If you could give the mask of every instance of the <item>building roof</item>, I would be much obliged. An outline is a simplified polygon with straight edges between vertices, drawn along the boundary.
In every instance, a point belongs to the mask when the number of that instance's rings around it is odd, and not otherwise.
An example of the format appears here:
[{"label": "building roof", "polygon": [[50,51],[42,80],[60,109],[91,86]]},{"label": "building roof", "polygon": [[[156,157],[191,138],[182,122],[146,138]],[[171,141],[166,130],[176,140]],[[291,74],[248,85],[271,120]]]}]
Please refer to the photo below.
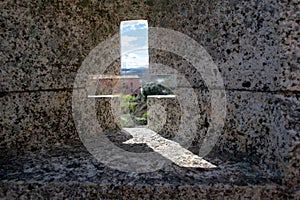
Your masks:
[{"label": "building roof", "polygon": [[90,75],[90,79],[139,79],[139,76],[137,75]]}]

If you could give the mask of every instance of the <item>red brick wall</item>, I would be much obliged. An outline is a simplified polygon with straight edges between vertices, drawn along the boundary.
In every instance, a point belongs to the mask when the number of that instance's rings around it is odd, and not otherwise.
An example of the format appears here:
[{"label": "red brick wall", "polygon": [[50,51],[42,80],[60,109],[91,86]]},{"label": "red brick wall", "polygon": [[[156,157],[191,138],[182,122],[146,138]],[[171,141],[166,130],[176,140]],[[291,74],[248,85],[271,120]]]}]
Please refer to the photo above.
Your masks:
[{"label": "red brick wall", "polygon": [[120,78],[122,79],[114,78],[111,78],[107,79],[99,79],[97,85],[97,90],[96,94],[101,95],[116,94],[120,93],[127,94],[131,94],[135,93],[136,94],[138,93],[139,83],[139,78]]}]

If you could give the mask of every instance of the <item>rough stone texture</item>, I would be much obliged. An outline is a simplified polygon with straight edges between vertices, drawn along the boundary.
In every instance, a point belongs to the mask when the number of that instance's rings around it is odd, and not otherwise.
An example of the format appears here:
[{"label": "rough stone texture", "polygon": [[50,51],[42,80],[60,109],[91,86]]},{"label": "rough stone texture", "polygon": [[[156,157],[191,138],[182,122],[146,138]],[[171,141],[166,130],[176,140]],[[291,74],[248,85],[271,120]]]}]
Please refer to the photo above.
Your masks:
[{"label": "rough stone texture", "polygon": [[[1,2],[1,61],[2,70],[0,87],[2,91],[18,91],[43,89],[72,88],[74,79],[78,68],[90,50],[102,41],[118,32],[120,21],[130,18],[145,18],[145,6],[142,2],[138,4],[133,1],[122,2],[118,2],[79,0],[69,0],[64,2],[54,1],[48,1],[44,2],[40,1],[33,2],[29,1],[21,1],[13,2],[9,1]],[[139,12],[132,12],[132,10],[138,10]]]},{"label": "rough stone texture", "polygon": [[148,116],[147,118],[148,122],[147,124],[149,129],[150,129],[162,135],[163,137],[168,138],[172,138],[176,135],[174,135],[178,130],[181,119],[181,110],[175,95],[166,95],[164,96],[160,95],[158,96],[148,96],[147,99]]},{"label": "rough stone texture", "polygon": [[[280,171],[290,169],[290,176],[287,180],[295,179],[298,171],[293,167],[284,168],[285,163],[299,163],[295,156],[298,154],[294,151],[287,159],[288,145],[291,145],[290,149],[297,149],[299,139],[289,137],[289,130],[284,124],[284,117],[280,116],[280,104],[272,93],[263,95],[256,91],[280,93],[282,90],[299,91],[299,72],[298,68],[299,62],[299,36],[299,23],[297,19],[299,15],[299,1],[255,1],[242,1],[212,2],[200,1],[201,6],[196,6],[192,3],[170,3],[160,10],[160,26],[171,28],[187,34],[205,47],[219,67],[225,84],[225,88],[229,90],[231,94],[238,94],[246,97],[242,100],[236,99],[228,106],[229,112],[227,118],[227,126],[224,133],[226,139],[221,143],[223,149],[235,152],[248,152],[248,158],[253,159],[264,160],[269,163],[268,167],[272,166]],[[194,70],[184,73],[191,68],[189,63],[168,52],[152,50],[150,60],[154,63],[162,63],[183,72],[192,86],[202,88],[204,84],[199,75]],[[288,120],[292,126],[299,126],[293,119],[298,116],[294,114],[292,118]],[[240,90],[251,90],[253,95],[246,95]],[[243,103],[250,101],[250,108]],[[256,98],[260,96],[268,96],[271,98]],[[202,13],[195,16],[195,12]],[[259,106],[264,107],[262,111]],[[295,180],[293,184],[298,184]],[[278,163],[279,168],[275,167]],[[247,113],[243,114],[246,109]],[[233,113],[234,117],[230,118]]]},{"label": "rough stone texture", "polygon": [[[30,183],[25,174],[23,182],[18,182],[18,177],[12,172],[10,182],[5,182],[6,178],[1,174],[1,196],[13,197],[24,194],[32,197],[55,194],[59,197],[68,194],[76,196],[94,194],[101,197],[115,198],[117,194],[134,198],[137,193],[148,199],[149,190],[159,195],[152,198],[167,197],[172,198],[176,195],[188,195],[195,198],[210,197],[215,199],[219,195],[230,198],[245,198],[258,196],[262,198],[289,198],[289,192],[295,192],[295,199],[299,199],[299,55],[299,1],[278,1],[272,0],[252,1],[188,1],[176,0],[172,1],[158,0],[137,1],[133,0],[117,1],[71,0],[63,1],[7,1],[0,2],[1,11],[0,50],[1,73],[0,78],[0,93],[1,111],[0,124],[1,164],[10,159],[10,167],[19,162],[7,156],[14,152],[22,156],[23,152],[47,148],[59,143],[68,143],[78,138],[73,121],[71,104],[73,83],[77,70],[91,49],[104,40],[118,32],[120,21],[130,19],[147,19],[150,26],[156,26],[173,29],[186,34],[194,39],[208,51],[221,72],[228,95],[228,113],[223,134],[217,147],[217,152],[224,152],[234,153],[236,158],[249,160],[252,166],[260,165],[268,175],[280,175],[279,182],[284,178],[284,183],[291,187],[289,191],[273,185],[234,187],[223,183],[205,187],[190,187],[192,177],[186,182],[175,179],[179,186],[162,187],[158,186],[131,186],[103,185],[99,190],[97,184],[81,184],[78,177],[66,185],[62,180],[55,183],[48,183],[47,177],[50,153],[45,151],[45,172],[35,177],[45,178],[44,182]],[[197,92],[199,102],[207,101],[208,95],[204,95],[206,90],[201,77],[189,63],[168,52],[150,50],[151,62],[160,62],[168,66],[182,70],[184,76]],[[208,104],[200,104],[203,119],[200,123],[204,130],[209,122]],[[118,60],[107,69],[107,74],[118,74]],[[211,177],[212,183],[219,182],[219,175]],[[38,186],[42,186],[42,190],[30,193]],[[2,174],[9,172],[9,168],[3,168]],[[82,159],[87,155],[78,155],[78,159]],[[203,193],[197,197],[194,191]],[[109,181],[110,175],[103,178]],[[68,170],[63,164],[62,170]],[[27,159],[19,167],[27,163]],[[78,160],[74,160],[75,166]]]},{"label": "rough stone texture", "polygon": [[16,198],[35,199],[45,197],[56,197],[60,199],[71,198],[75,198],[93,199],[97,198],[104,199],[118,199],[121,197],[125,199],[181,199],[185,200],[188,196],[189,199],[230,199],[235,198],[240,199],[244,198],[269,199],[297,199],[297,197],[291,197],[286,194],[285,188],[270,185],[262,186],[234,186],[230,185],[196,186],[186,186],[188,185],[178,186],[174,185],[170,186],[144,185],[125,185],[105,184],[63,183],[65,184],[57,183],[25,183],[27,184],[22,183],[13,184],[9,183],[1,184],[1,192],[3,197],[12,199]]},{"label": "rough stone texture", "polygon": [[[221,150],[227,151],[234,154],[241,153],[244,159],[249,159],[257,163],[262,164],[270,163],[271,169],[280,169],[281,163],[284,158],[287,145],[285,135],[281,135],[284,131],[284,127],[280,129],[280,124],[276,125],[275,122],[281,123],[277,105],[273,100],[273,95],[261,93],[241,92],[236,91],[227,93],[228,100],[227,111],[227,116],[223,135],[219,144]],[[62,143],[67,139],[79,137],[73,132],[75,129],[70,111],[61,111],[62,108],[67,109],[71,102],[70,92],[51,92],[49,97],[47,92],[42,92],[38,93],[31,93],[11,94],[1,98],[3,107],[2,113],[5,118],[1,117],[4,129],[3,134],[1,134],[2,140],[1,146],[5,152],[10,150],[19,151],[40,148],[57,142]],[[194,153],[198,150],[206,133],[209,121],[210,105],[208,92],[201,92],[195,89],[198,95],[198,101],[201,109],[201,118],[199,122],[199,129],[198,136],[193,143]],[[102,122],[108,122],[112,115],[111,110],[107,111],[111,114],[103,114],[101,111],[102,106],[100,106],[99,116]],[[23,105],[22,102],[28,102],[30,99],[35,99],[35,103]],[[100,98],[98,102],[110,105],[109,102],[101,101],[106,98]],[[109,123],[103,123],[113,129],[120,126],[113,126]],[[290,119],[297,117],[296,113]],[[37,125],[32,127],[33,122]],[[49,105],[45,109],[44,105]],[[51,124],[48,123],[51,118]],[[10,136],[8,133],[14,133]],[[60,102],[56,101],[60,98]],[[110,108],[108,105],[104,107]],[[298,110],[296,108],[290,110]]]},{"label": "rough stone texture", "polygon": [[300,98],[299,94],[293,94],[289,95],[276,95],[276,101],[280,104],[280,108],[283,118],[284,126],[286,130],[287,135],[287,139],[286,139],[288,147],[287,146],[288,155],[284,164],[284,173],[285,179],[287,184],[295,189],[295,191],[300,191],[300,174],[299,170],[300,166]]},{"label": "rough stone texture", "polygon": [[299,1],[280,1],[280,22],[279,20],[280,26],[280,63],[281,67],[282,79],[281,86],[283,90],[300,91],[300,69],[299,65],[300,53],[299,30],[300,26],[299,22],[300,10],[300,6]]},{"label": "rough stone texture", "polygon": [[283,91],[289,91],[277,96],[280,104],[281,112],[284,118],[283,122],[288,136],[288,156],[285,163],[284,174],[286,183],[296,191],[299,193],[300,189],[299,169],[300,157],[299,159],[300,151],[300,135],[299,137],[300,129],[300,103],[299,99],[300,83],[300,68],[299,68],[300,52],[299,31],[300,1],[280,1],[280,22],[279,20],[280,28],[280,64],[282,77],[281,87]]},{"label": "rough stone texture", "polygon": [[1,126],[0,142],[1,154],[5,155],[6,153],[20,152],[26,150],[31,150],[43,148],[58,143],[66,143],[70,140],[78,139],[72,116],[71,103],[72,91],[50,91],[48,92],[40,91],[38,92],[10,93],[0,98],[1,106],[0,108],[1,112],[1,116],[0,120]]},{"label": "rough stone texture", "polygon": [[[230,152],[234,154],[239,154],[244,159],[250,159],[271,173],[281,173],[283,169],[283,163],[286,156],[289,143],[288,137],[283,124],[278,101],[275,101],[275,97],[273,93],[238,91],[227,91],[227,112],[226,121],[223,134],[219,143],[220,150]],[[199,107],[201,111],[201,117],[197,134],[193,142],[192,151],[196,153],[202,143],[207,130],[208,125],[211,123],[210,118],[211,109],[210,104],[210,97],[209,92],[204,82],[201,78],[201,74],[194,69],[188,68],[189,64],[185,61],[173,55],[169,54],[166,60],[161,58],[164,53],[156,56],[156,59],[162,60],[162,65],[154,65],[150,68],[152,73],[175,73],[177,76],[178,95],[183,95],[190,96],[185,87],[192,87],[198,98]],[[170,67],[167,67],[167,59],[175,59]]]},{"label": "rough stone texture", "polygon": [[[221,72],[226,88],[231,89],[236,89],[272,91],[279,89],[280,79],[280,73],[278,53],[279,36],[276,22],[279,18],[278,9],[278,3],[275,1],[217,1],[210,2],[206,1],[200,1],[191,3],[175,1],[172,1],[159,9],[158,16],[153,24],[179,31],[191,37],[206,49],[212,57]],[[156,55],[149,53],[152,57]],[[167,61],[168,65],[172,63]]]},{"label": "rough stone texture", "polygon": [[242,198],[291,199],[292,195],[286,186],[281,186],[275,182],[269,177],[256,169],[249,162],[237,162],[221,156],[213,156],[209,161],[218,164],[219,168],[209,169],[183,168],[173,164],[167,169],[160,170],[155,172],[138,174],[122,172],[108,168],[89,154],[80,142],[78,142],[63,146],[55,145],[48,149],[29,152],[22,155],[16,156],[9,158],[5,157],[1,157],[0,166],[0,198],[79,198],[94,198],[96,197],[113,199],[126,198],[134,199],[138,198],[155,199],[167,198],[176,199],[200,199],[205,198],[222,199],[225,197],[229,199],[234,198]]},{"label": "rough stone texture", "polygon": [[121,106],[120,97],[118,96],[109,95],[105,97],[97,96],[98,95],[94,96],[90,96],[89,98],[95,98],[95,106],[97,118],[99,124],[102,129],[107,130],[119,130],[121,126]]},{"label": "rough stone texture", "polygon": [[263,168],[269,173],[281,173],[282,169],[283,163],[287,155],[288,140],[286,131],[283,126],[278,103],[274,99],[274,95],[266,93],[260,93],[231,91],[226,94],[228,95],[227,114],[224,130],[224,134],[219,144],[222,150],[231,152],[235,154],[241,153],[243,158],[252,160],[252,162],[256,163]]}]

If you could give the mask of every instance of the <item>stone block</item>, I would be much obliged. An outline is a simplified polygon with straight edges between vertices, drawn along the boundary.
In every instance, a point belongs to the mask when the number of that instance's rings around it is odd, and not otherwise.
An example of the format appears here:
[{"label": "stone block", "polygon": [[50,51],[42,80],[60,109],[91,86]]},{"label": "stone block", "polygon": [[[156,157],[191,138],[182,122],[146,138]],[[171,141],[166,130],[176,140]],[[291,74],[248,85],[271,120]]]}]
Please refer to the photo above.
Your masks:
[{"label": "stone block", "polygon": [[33,150],[43,148],[58,143],[67,143],[71,140],[79,140],[72,116],[72,110],[71,106],[72,94],[70,91],[56,91],[40,92],[10,93],[0,97],[1,107],[1,117],[0,121],[1,131],[0,138],[1,154],[4,155],[7,153],[20,152],[27,150]]},{"label": "stone block", "polygon": [[[202,6],[208,2],[196,2],[192,4],[180,4],[181,10],[175,9],[179,6],[175,1],[166,5],[166,10],[161,10],[159,17],[152,19],[155,24],[160,24],[161,27],[171,27],[175,30],[188,35],[206,49],[219,69],[224,81],[224,84],[227,89],[234,89],[266,91],[276,91],[280,88],[281,78],[279,52],[278,53],[280,40],[278,32],[278,21],[280,17],[278,9],[278,2],[272,2],[272,5],[266,2],[261,1],[256,4],[250,1],[246,2],[218,2],[214,1],[205,7]],[[187,61],[171,53],[162,51],[150,50],[150,61],[153,63],[161,63],[176,68],[176,67],[185,68],[191,64]],[[204,14],[195,15],[196,11]],[[189,51],[197,51],[186,47]],[[196,74],[195,79],[200,78]],[[257,19],[252,17],[257,15]],[[193,76],[193,72],[189,75]]]},{"label": "stone block", "polygon": [[300,56],[299,35],[298,37],[300,24],[296,21],[299,17],[300,11],[299,6],[299,2],[294,0],[295,1],[288,1],[280,1],[279,6],[280,17],[279,26],[280,48],[279,54],[280,56],[281,73],[282,77],[281,82],[281,87],[283,90],[296,91],[300,91],[300,71],[299,62]]},{"label": "stone block", "polygon": [[[129,15],[135,18],[146,18],[146,11],[149,6],[143,3],[136,4],[130,1],[123,1],[120,8],[120,2],[104,2],[87,1],[83,5],[81,0],[77,0],[70,2],[58,2],[54,1],[44,2],[19,1],[14,3],[7,1],[3,2],[1,16],[2,31],[0,35],[1,48],[0,63],[2,67],[0,77],[1,80],[0,85],[0,91],[15,91],[66,88],[72,88],[78,70],[82,63],[93,47],[104,41],[109,37],[119,32],[119,25],[122,20],[127,19]],[[107,67],[107,74],[119,74],[119,59]],[[118,7],[112,16],[109,10]],[[129,11],[134,8],[137,12]]]},{"label": "stone block", "polygon": [[299,175],[300,161],[300,96],[297,94],[284,95],[280,94],[281,95],[276,95],[276,101],[278,102],[278,106],[283,119],[283,124],[286,130],[287,137],[285,142],[287,143],[287,155],[282,164],[284,165],[284,175],[286,184],[292,187],[296,190],[299,185],[300,179],[299,181],[300,173]]},{"label": "stone block", "polygon": [[247,159],[257,164],[268,173],[275,175],[282,175],[283,169],[283,163],[287,156],[288,136],[283,123],[283,119],[280,113],[280,106],[276,100],[274,94],[250,92],[229,91],[227,94],[227,114],[223,134],[220,138],[219,147],[222,151],[230,152],[241,159]]},{"label": "stone block", "polygon": [[94,96],[90,96],[87,98],[94,98],[95,100],[95,106],[97,119],[100,126],[103,130],[103,131],[108,130],[119,130],[121,126],[121,105],[120,98],[119,96],[111,95],[96,95]]},{"label": "stone block", "polygon": [[175,95],[151,95],[147,97],[147,109],[148,115],[147,113],[148,128],[158,133],[164,137],[169,139],[174,137],[176,132],[177,132],[180,124],[181,118],[181,110]]}]

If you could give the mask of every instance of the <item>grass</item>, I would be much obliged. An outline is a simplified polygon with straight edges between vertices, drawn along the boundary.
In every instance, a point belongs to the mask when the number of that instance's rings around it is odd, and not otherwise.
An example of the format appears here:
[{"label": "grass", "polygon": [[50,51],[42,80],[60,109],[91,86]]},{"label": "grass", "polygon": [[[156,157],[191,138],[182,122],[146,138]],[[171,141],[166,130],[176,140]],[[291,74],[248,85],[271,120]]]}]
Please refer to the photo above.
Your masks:
[{"label": "grass", "polygon": [[138,110],[139,107],[144,105],[146,103],[144,102],[143,102],[131,95],[127,94],[125,95],[121,95],[121,108],[122,112],[121,119],[121,124],[123,127],[126,126],[133,127],[136,125],[146,125],[147,123],[147,111],[146,111],[141,114],[138,114],[142,116],[137,116],[137,113],[141,113]]}]

